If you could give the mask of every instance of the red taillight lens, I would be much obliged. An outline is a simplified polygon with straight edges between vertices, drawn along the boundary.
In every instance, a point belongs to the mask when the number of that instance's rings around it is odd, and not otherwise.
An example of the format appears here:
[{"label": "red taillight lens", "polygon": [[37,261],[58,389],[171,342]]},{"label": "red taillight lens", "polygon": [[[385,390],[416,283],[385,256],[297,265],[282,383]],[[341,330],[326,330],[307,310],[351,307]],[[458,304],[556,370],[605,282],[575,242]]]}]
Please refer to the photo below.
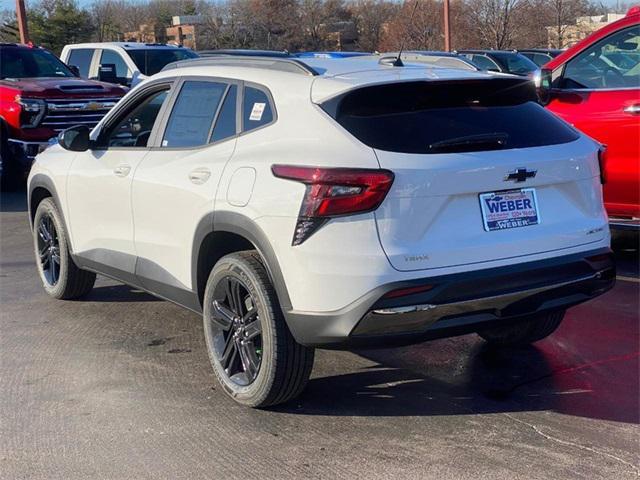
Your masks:
[{"label": "red taillight lens", "polygon": [[395,298],[425,292],[430,290],[434,288],[434,285],[422,285],[420,286],[410,287],[393,290],[387,293],[382,297],[386,299]]},{"label": "red taillight lens", "polygon": [[384,170],[310,167],[281,165],[272,165],[272,171],[275,177],[301,182],[306,185],[306,191],[301,207],[292,245],[297,245],[301,243],[320,227],[328,218],[357,213],[362,213],[374,210],[381,204],[392,185],[395,175],[390,171]]},{"label": "red taillight lens", "polygon": [[598,151],[598,159],[600,172],[600,176],[601,184],[604,185],[607,180],[606,172],[607,154],[607,145],[601,145]]}]

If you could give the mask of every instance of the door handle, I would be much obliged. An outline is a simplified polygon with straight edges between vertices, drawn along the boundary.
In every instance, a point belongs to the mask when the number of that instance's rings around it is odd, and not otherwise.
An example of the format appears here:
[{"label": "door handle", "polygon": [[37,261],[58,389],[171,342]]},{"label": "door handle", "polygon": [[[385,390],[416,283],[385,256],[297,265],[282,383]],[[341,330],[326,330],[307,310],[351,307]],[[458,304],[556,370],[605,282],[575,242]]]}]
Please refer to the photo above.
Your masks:
[{"label": "door handle", "polygon": [[627,113],[634,115],[636,115],[640,114],[640,104],[633,104],[635,105],[626,106],[628,107],[624,108],[624,112]]},{"label": "door handle", "polygon": [[188,176],[190,181],[195,184],[198,185],[204,184],[211,176],[211,172],[208,168],[200,167],[202,168],[197,168],[191,171]]},{"label": "door handle", "polygon": [[122,177],[126,177],[129,173],[131,171],[131,167],[129,165],[121,164],[123,165],[119,165],[114,168],[114,174],[117,176]]}]

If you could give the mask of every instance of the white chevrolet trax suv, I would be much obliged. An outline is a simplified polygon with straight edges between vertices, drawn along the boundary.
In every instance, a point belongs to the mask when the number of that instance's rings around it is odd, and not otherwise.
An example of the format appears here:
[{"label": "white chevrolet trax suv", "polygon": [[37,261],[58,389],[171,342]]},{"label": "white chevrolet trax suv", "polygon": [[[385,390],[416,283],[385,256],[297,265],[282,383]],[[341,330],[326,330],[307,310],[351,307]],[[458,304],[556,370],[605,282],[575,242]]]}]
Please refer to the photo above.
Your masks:
[{"label": "white chevrolet trax suv", "polygon": [[532,84],[526,79],[460,70],[348,60],[220,57],[176,62],[128,93],[91,132],[81,125],[62,132],[58,144],[39,156],[30,174],[28,192],[37,266],[45,290],[54,298],[67,299],[89,295],[98,272],[181,305],[203,316],[206,342],[214,372],[227,393],[239,403],[259,408],[284,402],[301,393],[311,372],[315,347],[342,349],[403,344],[475,332],[487,341],[500,345],[534,342],[551,334],[559,325],[567,308],[606,292],[614,284],[615,272],[603,202],[599,163],[601,147],[538,105]]}]

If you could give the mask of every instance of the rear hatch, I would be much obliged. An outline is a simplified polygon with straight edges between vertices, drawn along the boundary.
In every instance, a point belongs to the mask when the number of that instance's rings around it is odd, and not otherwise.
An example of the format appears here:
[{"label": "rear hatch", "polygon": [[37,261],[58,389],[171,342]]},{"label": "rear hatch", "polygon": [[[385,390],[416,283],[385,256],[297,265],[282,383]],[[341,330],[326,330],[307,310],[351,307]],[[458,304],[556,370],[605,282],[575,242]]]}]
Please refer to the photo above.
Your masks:
[{"label": "rear hatch", "polygon": [[324,103],[323,108],[354,136],[374,149],[381,167],[395,172],[395,181],[387,197],[375,214],[381,244],[392,265],[402,271],[458,266],[556,251],[599,241],[606,235],[606,219],[602,206],[596,145],[537,104],[533,85],[525,79],[502,78],[433,82],[409,82],[370,86],[351,91]]}]

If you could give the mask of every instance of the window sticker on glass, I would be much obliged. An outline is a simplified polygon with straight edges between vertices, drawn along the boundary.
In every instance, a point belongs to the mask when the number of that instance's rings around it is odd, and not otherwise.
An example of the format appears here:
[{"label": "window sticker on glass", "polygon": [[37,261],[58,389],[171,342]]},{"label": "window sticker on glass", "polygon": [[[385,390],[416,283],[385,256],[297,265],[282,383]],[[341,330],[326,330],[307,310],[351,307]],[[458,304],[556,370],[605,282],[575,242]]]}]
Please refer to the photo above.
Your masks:
[{"label": "window sticker on glass", "polygon": [[266,105],[266,103],[254,103],[253,106],[249,119],[249,120],[254,121],[260,121],[262,118]]}]

